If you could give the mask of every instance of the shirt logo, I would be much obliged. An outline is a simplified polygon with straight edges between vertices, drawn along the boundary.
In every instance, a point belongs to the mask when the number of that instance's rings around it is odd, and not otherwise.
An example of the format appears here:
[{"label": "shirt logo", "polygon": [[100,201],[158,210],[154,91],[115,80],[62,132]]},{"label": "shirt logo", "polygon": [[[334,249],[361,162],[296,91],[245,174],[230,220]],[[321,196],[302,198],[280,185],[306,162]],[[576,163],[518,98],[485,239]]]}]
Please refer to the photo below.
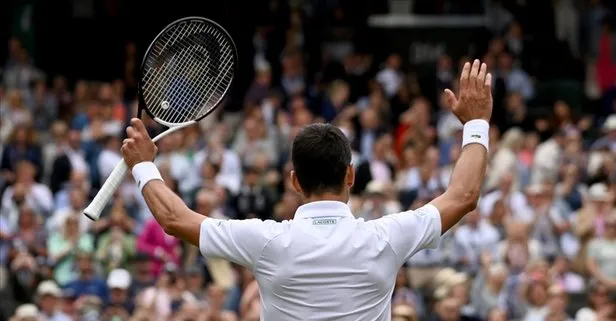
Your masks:
[{"label": "shirt logo", "polygon": [[312,222],[313,225],[335,225],[337,222],[337,220],[335,219],[314,219]]}]

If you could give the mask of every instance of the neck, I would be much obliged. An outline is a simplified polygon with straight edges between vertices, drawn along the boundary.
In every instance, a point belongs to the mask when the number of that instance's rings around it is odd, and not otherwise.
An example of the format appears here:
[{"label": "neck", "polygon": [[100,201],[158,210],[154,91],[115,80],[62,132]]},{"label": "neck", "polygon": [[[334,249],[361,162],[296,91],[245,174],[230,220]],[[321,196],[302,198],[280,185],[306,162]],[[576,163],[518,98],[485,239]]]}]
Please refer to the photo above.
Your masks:
[{"label": "neck", "polygon": [[305,197],[305,203],[308,203],[320,201],[336,201],[341,202],[346,204],[348,201],[348,196],[343,194],[327,193],[323,193],[325,194],[316,195],[312,195],[308,197]]}]

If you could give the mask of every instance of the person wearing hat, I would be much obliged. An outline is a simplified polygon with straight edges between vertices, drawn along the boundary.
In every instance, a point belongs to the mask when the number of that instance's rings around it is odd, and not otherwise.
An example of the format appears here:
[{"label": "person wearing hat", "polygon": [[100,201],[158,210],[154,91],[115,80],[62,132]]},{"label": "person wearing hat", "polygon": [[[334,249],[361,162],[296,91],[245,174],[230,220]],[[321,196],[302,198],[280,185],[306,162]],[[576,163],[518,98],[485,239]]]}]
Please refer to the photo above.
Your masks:
[{"label": "person wearing hat", "polygon": [[107,280],[107,285],[109,293],[109,299],[103,311],[103,317],[107,318],[111,320],[115,317],[125,318],[132,314],[134,309],[134,304],[131,299],[129,291],[130,289],[132,279],[130,273],[124,269],[114,269],[109,274]]},{"label": "person wearing hat", "polygon": [[366,220],[377,219],[391,213],[395,213],[401,211],[401,206],[397,200],[393,200],[388,197],[388,191],[392,188],[391,184],[373,180],[367,186],[363,194],[364,201],[361,210],[358,215]]},{"label": "person wearing hat", "polygon": [[602,183],[595,183],[583,194],[583,207],[573,214],[572,230],[579,241],[580,245],[580,250],[577,257],[573,263],[575,271],[586,271],[586,261],[585,261],[588,244],[593,237],[600,237],[604,235],[606,229],[605,225],[606,221],[606,217],[615,212],[610,203],[613,196],[606,184]]},{"label": "person wearing hat", "polygon": [[43,320],[37,307],[33,304],[23,304],[17,308],[13,317],[9,321],[43,321]]},{"label": "person wearing hat", "polygon": [[62,291],[54,281],[50,280],[47,280],[40,283],[36,291],[36,302],[40,310],[43,317],[48,321],[72,321],[66,314],[62,313],[59,309],[60,300],[63,294]]},{"label": "person wearing hat", "polygon": [[589,242],[587,255],[586,266],[590,275],[603,283],[611,290],[616,290],[616,265],[613,263],[616,262],[616,215],[610,214],[605,220],[605,230],[602,237],[596,237]]},{"label": "person wearing hat", "polygon": [[594,150],[607,149],[613,152],[616,152],[616,114],[611,114],[613,115],[608,116],[603,124],[602,128],[604,135],[593,143],[591,147]]}]

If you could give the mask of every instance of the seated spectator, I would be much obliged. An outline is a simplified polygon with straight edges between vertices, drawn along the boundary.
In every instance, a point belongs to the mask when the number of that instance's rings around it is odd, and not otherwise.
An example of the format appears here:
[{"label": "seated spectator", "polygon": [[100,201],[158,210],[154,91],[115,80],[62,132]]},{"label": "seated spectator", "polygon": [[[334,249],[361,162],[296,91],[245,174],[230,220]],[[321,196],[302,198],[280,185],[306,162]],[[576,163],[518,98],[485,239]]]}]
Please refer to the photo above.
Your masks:
[{"label": "seated spectator", "polygon": [[605,308],[603,307],[609,306],[609,290],[606,286],[595,279],[592,279],[588,286],[589,293],[588,294],[588,305],[582,308],[576,312],[575,319],[577,321],[593,320],[597,320],[598,315],[597,314]]},{"label": "seated spectator", "polygon": [[0,213],[9,220],[9,227],[12,231],[16,226],[19,214],[19,209],[22,204],[28,205],[37,215],[47,217],[53,210],[53,198],[48,186],[35,182],[36,170],[34,164],[26,160],[22,160],[17,163],[13,185],[5,189],[0,202],[1,204]]},{"label": "seated spectator", "polygon": [[566,293],[582,293],[585,289],[585,283],[584,278],[580,275],[576,273],[571,271],[571,263],[569,259],[565,256],[561,255],[556,258],[552,265],[550,269],[550,274],[552,278],[552,283],[558,285],[562,287]]},{"label": "seated spectator", "polygon": [[107,302],[108,296],[108,291],[104,279],[100,278],[97,273],[91,252],[78,252],[76,255],[76,270],[77,278],[67,283],[64,287],[65,291],[74,297],[78,298],[90,296],[93,296],[99,299],[103,302]]},{"label": "seated spectator", "polygon": [[513,219],[528,223],[533,219],[528,214],[526,197],[522,192],[513,189],[513,182],[514,178],[512,174],[506,174],[501,177],[498,186],[496,190],[489,192],[482,197],[478,205],[479,213],[483,215],[491,215],[494,205],[499,199],[503,200]]},{"label": "seated spectator", "polygon": [[602,237],[596,237],[589,242],[586,262],[588,271],[592,277],[600,281],[611,290],[616,289],[616,265],[613,264],[616,259],[616,216],[612,214],[605,219],[605,230]]},{"label": "seated spectator", "polygon": [[480,265],[480,257],[482,253],[487,252],[493,255],[496,253],[496,248],[500,238],[498,231],[485,219],[476,210],[466,215],[463,220],[463,224],[458,227],[454,232],[454,238],[456,250],[455,253],[459,258],[462,269],[472,273],[476,272]]},{"label": "seated spectator", "polygon": [[37,215],[26,205],[22,205],[20,211],[17,230],[13,234],[10,242],[8,256],[9,260],[13,259],[18,255],[22,253],[26,253],[38,260],[42,261],[46,261],[48,249],[46,245],[47,239],[47,235],[41,224],[41,218]]},{"label": "seated spectator", "polygon": [[39,283],[36,293],[36,298],[37,306],[39,307],[41,315],[48,321],[71,321],[70,317],[60,311],[60,300],[63,294],[62,291],[54,281],[48,280]]},{"label": "seated spectator", "polygon": [[26,123],[14,122],[15,126],[11,135],[7,141],[6,145],[2,152],[0,160],[0,172],[5,180],[10,183],[14,182],[18,164],[20,161],[25,160],[31,163],[34,167],[35,173],[40,174],[42,173],[43,165],[42,151],[35,139],[35,132],[31,126]]},{"label": "seated spectator", "polygon": [[112,211],[108,230],[99,236],[95,258],[102,264],[103,268],[106,273],[121,267],[128,263],[135,254],[136,250],[136,239],[134,235],[127,233],[123,227],[122,221],[125,214],[117,213],[124,210],[115,207]]},{"label": "seated spectator", "polygon": [[514,274],[524,270],[528,263],[542,259],[541,246],[538,240],[528,238],[528,225],[518,222],[512,221],[508,223],[506,230],[506,238],[499,243],[497,251],[497,259],[502,262],[506,262]]},{"label": "seated spectator", "polygon": [[138,237],[137,244],[137,250],[147,254],[153,259],[154,264],[152,273],[157,276],[161,273],[165,264],[169,263],[179,266],[181,249],[179,240],[165,233],[163,229],[153,217],[150,220],[146,222],[144,229]]},{"label": "seated spectator", "polygon": [[122,320],[128,320],[134,309],[134,304],[130,295],[129,291],[131,284],[131,277],[128,271],[123,269],[115,269],[109,273],[107,280],[107,288],[109,295],[109,299],[103,311],[102,316],[103,320],[117,320],[113,318],[118,318]]},{"label": "seated spectator", "polygon": [[153,264],[152,260],[150,256],[142,252],[138,252],[130,263],[132,275],[132,280],[131,284],[130,295],[131,299],[135,299],[136,296],[141,293],[141,291],[154,285],[156,280],[153,274]]},{"label": "seated spectator", "polygon": [[377,219],[383,216],[396,213],[401,211],[401,207],[398,201],[394,198],[395,194],[390,184],[386,184],[378,181],[371,181],[366,188],[364,197],[362,199],[362,207],[358,211],[356,215],[362,217],[366,220]]},{"label": "seated spectator", "polygon": [[478,316],[484,319],[495,309],[506,309],[506,303],[508,299],[507,295],[506,282],[509,272],[506,266],[501,263],[491,263],[487,254],[482,257],[481,269],[478,272],[472,285],[472,289],[471,302]]},{"label": "seated spectator", "polygon": [[413,309],[416,318],[424,317],[426,314],[426,308],[422,297],[420,293],[416,292],[412,287],[410,281],[409,283],[407,272],[405,267],[402,267],[399,271],[396,278],[392,300],[392,306],[397,306],[402,305],[407,306]]},{"label": "seated spectator", "polygon": [[555,320],[558,316],[558,320],[567,321],[574,321],[567,315],[566,310],[569,302],[569,298],[564,288],[559,285],[551,285],[548,291],[548,299],[547,304],[548,310],[548,314],[545,319],[548,320]]},{"label": "seated spectator", "polygon": [[66,218],[62,229],[56,232],[49,237],[47,244],[49,254],[49,258],[54,265],[54,279],[62,286],[63,286],[74,280],[77,276],[74,270],[76,262],[76,251],[83,253],[91,253],[94,249],[94,242],[92,236],[86,233],[80,233],[78,223],[79,217],[73,215]]},{"label": "seated spectator", "polygon": [[69,207],[59,208],[48,218],[45,228],[48,232],[52,234],[59,231],[62,227],[62,223],[70,216],[75,216],[80,218],[79,223],[79,228],[81,233],[87,232],[92,224],[92,220],[88,219],[85,215],[81,215],[87,204],[87,196],[84,190],[79,187],[73,187],[69,193]]},{"label": "seated spectator", "polygon": [[548,305],[548,291],[549,285],[547,282],[540,280],[535,280],[531,279],[529,284],[525,288],[523,295],[524,302],[527,304],[526,312],[522,319],[523,321],[544,320],[550,312]]}]

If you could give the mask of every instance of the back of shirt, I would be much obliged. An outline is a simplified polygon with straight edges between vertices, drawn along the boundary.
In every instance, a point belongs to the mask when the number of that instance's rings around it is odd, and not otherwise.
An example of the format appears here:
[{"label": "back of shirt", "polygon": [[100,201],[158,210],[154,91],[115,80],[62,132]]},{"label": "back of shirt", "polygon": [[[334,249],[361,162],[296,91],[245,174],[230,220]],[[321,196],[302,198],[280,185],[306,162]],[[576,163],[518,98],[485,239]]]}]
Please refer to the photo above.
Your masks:
[{"label": "back of shirt", "polygon": [[441,230],[440,215],[434,206],[428,205],[418,210],[389,215],[380,219],[369,221],[354,218],[346,203],[324,201],[309,203],[300,207],[293,220],[280,223],[256,220],[219,222],[208,218],[202,223],[200,248],[204,255],[222,257],[251,268],[259,285],[261,297],[261,320],[389,320],[391,316],[391,298],[397,272],[401,265],[416,252],[427,247],[436,248]]}]

